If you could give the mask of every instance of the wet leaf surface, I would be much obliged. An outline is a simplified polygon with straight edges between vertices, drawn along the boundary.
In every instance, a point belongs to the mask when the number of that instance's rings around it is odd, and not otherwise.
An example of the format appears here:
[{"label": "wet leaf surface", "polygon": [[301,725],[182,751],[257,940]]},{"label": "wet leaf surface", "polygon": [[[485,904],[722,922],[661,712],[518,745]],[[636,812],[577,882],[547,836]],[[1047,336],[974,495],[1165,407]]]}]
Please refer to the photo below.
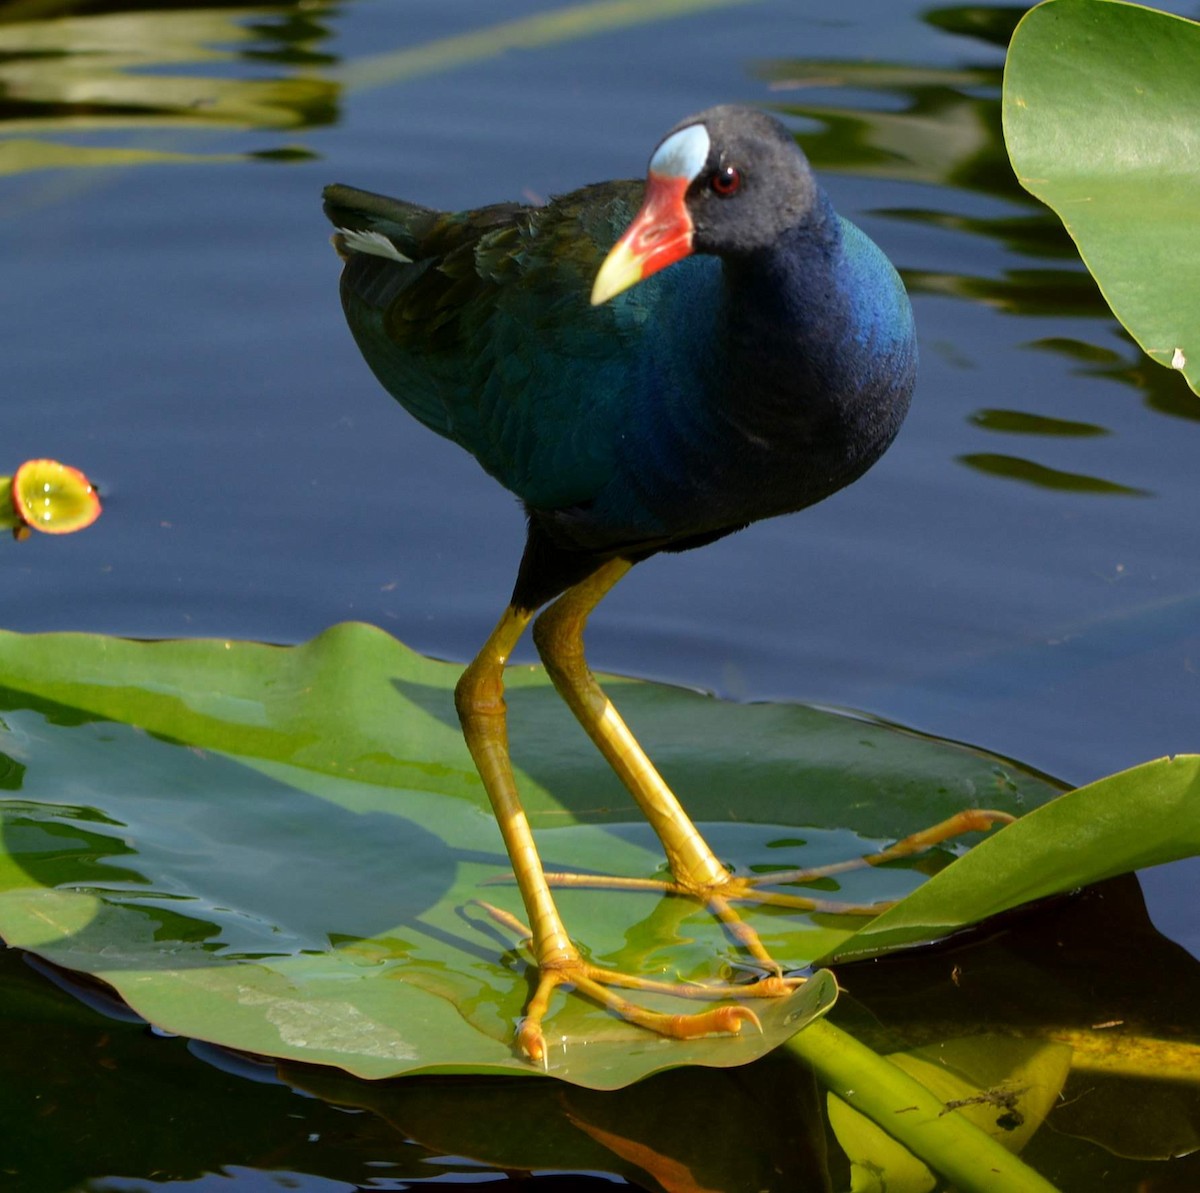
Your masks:
[{"label": "wet leaf surface", "polygon": [[[138,643],[80,635],[0,636],[9,773],[0,874],[0,928],[8,942],[110,983],[139,1013],[168,1030],[255,1053],[335,1065],[371,1078],[424,1070],[538,1072],[511,1052],[511,1032],[529,991],[529,970],[511,942],[474,903],[482,896],[519,914],[520,904],[488,805],[455,723],[451,693],[459,668],[419,657],[380,631],[347,623],[295,649],[217,641]],[[843,860],[974,804],[1026,811],[1056,794],[1052,784],[985,755],[876,724],[793,706],[735,706],[679,689],[615,680],[610,690],[726,861],[739,873]],[[511,731],[523,792],[546,859],[556,868],[648,876],[663,867],[653,837],[537,668],[513,668],[510,685]],[[765,1035],[670,1044],[615,1020],[575,995],[562,994],[548,1019],[549,1073],[592,1087],[616,1087],[677,1064],[743,1064],[775,1046],[831,1002],[832,984],[822,978],[782,1002],[757,1005]],[[592,958],[625,970],[698,982],[738,970],[739,956],[707,914],[685,900],[572,889],[559,894],[566,921]],[[751,908],[746,914],[783,964],[800,969],[862,928],[863,918]],[[860,870],[814,892],[864,902],[903,895],[954,855],[945,848],[897,867]]]}]

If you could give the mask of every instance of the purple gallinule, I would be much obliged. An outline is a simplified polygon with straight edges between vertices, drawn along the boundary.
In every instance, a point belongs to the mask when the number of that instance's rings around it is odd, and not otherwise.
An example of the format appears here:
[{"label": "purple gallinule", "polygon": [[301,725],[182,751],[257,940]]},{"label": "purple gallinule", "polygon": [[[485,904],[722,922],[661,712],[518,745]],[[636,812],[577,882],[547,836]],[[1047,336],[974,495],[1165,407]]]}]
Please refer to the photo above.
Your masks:
[{"label": "purple gallinule", "polygon": [[[591,185],[537,207],[506,203],[450,214],[335,184],[324,195],[342,259],[341,295],[348,324],[366,361],[387,390],[423,424],[460,444],[524,503],[528,535],[511,602],[455,690],[463,732],[494,808],[527,910],[539,980],[517,1036],[518,1048],[535,1061],[546,1056],[541,1023],[554,987],[567,983],[648,1028],[680,1038],[739,1028],[756,1017],[744,1006],[730,1005],[683,1017],[636,1008],[611,987],[667,989],[695,996],[776,996],[794,987],[728,905],[733,898],[811,907],[811,900],[756,889],[756,880],[732,877],[716,858],[595,681],[584,658],[582,632],[594,606],[633,565],[654,554],[700,547],[755,521],[813,505],[861,476],[890,445],[908,408],[917,362],[912,312],[903,284],[885,255],[862,231],[836,214],[791,135],[773,117],[725,105],[687,118],[667,134],[650,158],[648,179]],[[549,603],[533,625],[534,640],[554,685],[632,794],[663,843],[674,882],[631,882],[704,900],[767,974],[747,985],[680,988],[595,968],[581,958],[560,918],[545,874],[518,796],[508,752],[502,672],[511,650],[537,611]]]}]

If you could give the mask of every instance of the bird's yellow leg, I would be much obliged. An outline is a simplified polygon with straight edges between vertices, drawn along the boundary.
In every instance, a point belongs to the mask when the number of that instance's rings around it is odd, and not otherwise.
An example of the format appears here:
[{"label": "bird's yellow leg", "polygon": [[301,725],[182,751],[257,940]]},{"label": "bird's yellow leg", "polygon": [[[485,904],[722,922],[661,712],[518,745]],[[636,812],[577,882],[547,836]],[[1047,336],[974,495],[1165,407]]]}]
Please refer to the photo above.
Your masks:
[{"label": "bird's yellow leg", "polygon": [[612,559],[585,580],[570,589],[540,615],[533,628],[534,641],[553,683],[580,723],[629,790],[662,843],[674,881],[702,899],[709,890],[726,886],[729,876],[592,675],[584,656],[583,633],[589,613],[633,565],[628,560]]},{"label": "bird's yellow leg", "polygon": [[531,929],[532,948],[540,966],[574,958],[576,954],[565,931],[548,886],[528,821],[519,799],[509,753],[506,708],[503,692],[503,670],[510,654],[531,618],[531,612],[509,606],[472,663],[466,668],[455,689],[455,702],[465,739],[488,795],[523,898]]},{"label": "bird's yellow leg", "polygon": [[627,560],[614,559],[565,593],[535,620],[533,634],[539,653],[559,693],[636,800],[663,845],[674,882],[558,873],[544,875],[550,885],[662,890],[666,893],[686,894],[706,903],[737,943],[776,976],[782,972],[764,948],[756,932],[730,907],[730,901],[749,901],[798,910],[842,914],[875,915],[886,909],[887,902],[866,906],[764,890],[761,886],[795,883],[910,856],[965,832],[982,830],[1014,819],[1006,813],[983,810],[968,810],[874,854],[825,867],[745,877],[730,875],[709,847],[591,673],[584,655],[583,634],[590,612],[632,566]]},{"label": "bird's yellow leg", "polygon": [[[813,911],[815,901],[787,895],[760,895],[739,878],[733,877],[716,857],[593,676],[584,656],[583,633],[590,612],[632,566],[627,560],[614,559],[570,589],[536,619],[533,632],[537,648],[555,687],[632,795],[661,842],[674,880],[662,888],[669,893],[691,896],[705,903],[735,939],[770,974],[767,980],[784,992],[797,982],[782,977],[782,968],[771,958],[755,931],[729,907],[729,898],[747,898]],[[556,885],[579,885],[636,888],[645,881],[554,874],[548,877]]]},{"label": "bird's yellow leg", "polygon": [[[743,1023],[759,1024],[756,1016],[747,1008],[735,1006],[717,1008],[692,1015],[668,1015],[640,1008],[607,989],[613,985],[695,996],[689,989],[603,970],[583,960],[569,938],[552,897],[526,815],[520,803],[509,754],[503,683],[504,664],[530,619],[532,612],[510,606],[458,683],[454,696],[465,739],[491,801],[525,906],[531,929],[489,907],[489,913],[527,938],[538,969],[538,981],[517,1034],[517,1046],[534,1062],[545,1062],[546,1052],[542,1023],[555,987],[569,984],[626,1019],[664,1035],[686,1039],[719,1032],[738,1033]],[[714,989],[713,998],[742,991]]]},{"label": "bird's yellow leg", "polygon": [[[517,1035],[517,1046],[534,1061],[544,1061],[546,1053],[542,1023],[555,987],[569,984],[623,1018],[669,1037],[691,1038],[716,1032],[738,1032],[743,1023],[757,1024],[757,1018],[746,1007],[728,1006],[692,1015],[668,1015],[638,1007],[611,990],[614,986],[692,998],[774,997],[791,991],[801,979],[785,978],[755,932],[730,906],[730,901],[751,901],[808,911],[876,914],[883,906],[865,908],[759,888],[760,884],[785,884],[904,857],[958,834],[1011,819],[1002,813],[967,812],[902,841],[876,855],[814,870],[781,872],[752,877],[731,876],[721,864],[591,674],[584,657],[583,632],[590,612],[632,565],[617,558],[562,595],[534,623],[534,637],[544,663],[559,693],[630,791],[664,846],[673,880],[545,873],[518,795],[508,749],[503,673],[508,657],[532,617],[532,611],[510,605],[456,687],[456,703],[468,745],[494,809],[532,929],[489,907],[488,912],[527,939],[538,969],[538,980]],[[750,985],[665,983],[596,967],[583,960],[569,938],[550,892],[553,885],[614,887],[690,896],[706,904],[734,939],[769,973]]]}]

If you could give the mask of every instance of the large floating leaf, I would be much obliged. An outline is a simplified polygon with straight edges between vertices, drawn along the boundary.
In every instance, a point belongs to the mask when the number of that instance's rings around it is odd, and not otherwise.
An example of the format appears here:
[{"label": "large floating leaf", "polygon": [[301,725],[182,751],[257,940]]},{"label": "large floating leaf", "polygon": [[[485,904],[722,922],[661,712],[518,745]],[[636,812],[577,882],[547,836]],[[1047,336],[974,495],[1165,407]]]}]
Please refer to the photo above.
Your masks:
[{"label": "large floating leaf", "polygon": [[1100,0],[1050,0],[1027,13],[1014,34],[1006,62],[1003,102],[1004,134],[1020,183],[1059,214],[1117,317],[1153,360],[1182,370],[1194,390],[1200,389],[1200,231],[1196,219],[1196,196],[1200,189],[1200,24],[1139,6]]},{"label": "large floating leaf", "polygon": [[[0,705],[5,711],[0,931],[10,943],[109,982],[140,1014],[173,1031],[248,1051],[338,1066],[371,1078],[411,1071],[535,1072],[511,1052],[512,1029],[528,992],[528,970],[493,922],[472,904],[480,897],[520,912],[513,885],[481,886],[509,873],[495,824],[456,725],[451,691],[460,669],[417,656],[377,629],[345,624],[293,649],[217,641],[138,643],[82,635],[0,636]],[[610,691],[725,859],[741,872],[837,861],[973,805],[1026,812],[1057,793],[1046,781],[985,755],[873,723],[794,706],[734,706],[680,689],[612,680]],[[663,865],[657,844],[538,668],[510,668],[511,736],[523,794],[546,859],[556,868],[648,875]],[[764,1053],[829,1003],[832,985],[822,979],[782,1004],[758,1005],[766,1035],[669,1044],[617,1021],[573,994],[561,994],[547,1023],[551,1074],[597,1088],[626,1084],[658,1069],[686,1063],[739,1064]],[[595,959],[633,971],[703,980],[737,957],[707,914],[683,900],[578,890],[559,895],[568,925]],[[746,913],[780,962],[798,967],[845,942],[863,920],[758,909]],[[902,895],[923,877],[912,865],[848,875],[835,896],[863,901]],[[943,852],[919,865],[936,870]]]},{"label": "large floating leaf", "polygon": [[[511,1031],[529,989],[526,969],[497,928],[473,903],[480,895],[519,912],[515,888],[481,885],[509,873],[495,825],[456,726],[451,692],[459,669],[419,657],[371,627],[344,624],[294,649],[215,641],[138,643],[80,635],[0,636],[5,854],[0,854],[0,930],[9,942],[112,984],[139,1013],[171,1030],[254,1052],[339,1066],[364,1077],[416,1071],[531,1072],[511,1051]],[[658,685],[613,680],[609,686],[722,855],[741,873],[840,859],[975,804],[1028,812],[1056,793],[1050,784],[996,759],[880,725],[793,706],[738,706]],[[941,936],[996,912],[1112,874],[1200,851],[1200,759],[1153,763],[1049,803],[961,859],[870,925],[845,917],[752,910],[746,913],[780,961],[800,967],[817,955],[859,956]],[[511,731],[530,817],[553,867],[648,875],[662,866],[655,841],[537,668],[510,669]],[[765,1036],[668,1044],[612,1019],[577,996],[562,994],[548,1022],[552,1073],[597,1089],[621,1085],[678,1063],[740,1064],[775,1046],[832,1001],[827,977],[764,1009]],[[570,890],[559,897],[569,923],[597,960],[632,971],[702,980],[735,955],[706,914],[682,900]],[[920,879],[912,867],[846,874],[840,896],[862,901],[902,894]]]}]

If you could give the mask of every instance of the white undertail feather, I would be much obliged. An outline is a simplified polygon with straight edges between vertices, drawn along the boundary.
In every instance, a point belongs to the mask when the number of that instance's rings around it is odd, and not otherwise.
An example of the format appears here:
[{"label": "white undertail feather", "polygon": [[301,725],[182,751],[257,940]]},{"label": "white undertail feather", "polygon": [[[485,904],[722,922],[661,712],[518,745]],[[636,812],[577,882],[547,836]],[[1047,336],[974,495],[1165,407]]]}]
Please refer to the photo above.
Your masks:
[{"label": "white undertail feather", "polygon": [[358,230],[338,228],[337,233],[340,238],[344,251],[363,253],[391,259],[406,264],[411,264],[411,259],[401,252],[389,238],[382,233],[371,230]]}]

